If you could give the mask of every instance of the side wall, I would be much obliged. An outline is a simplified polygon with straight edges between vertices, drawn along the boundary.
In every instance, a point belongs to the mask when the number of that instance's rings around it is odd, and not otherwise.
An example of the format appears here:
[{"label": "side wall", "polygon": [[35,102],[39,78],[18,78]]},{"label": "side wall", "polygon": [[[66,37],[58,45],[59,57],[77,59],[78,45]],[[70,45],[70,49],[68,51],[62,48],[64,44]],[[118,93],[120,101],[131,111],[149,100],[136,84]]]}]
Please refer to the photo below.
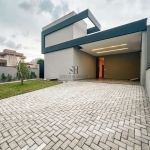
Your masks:
[{"label": "side wall", "polygon": [[148,62],[147,67],[148,69],[150,66],[150,25],[148,26],[147,27],[147,64]]},{"label": "side wall", "polygon": [[56,78],[61,80],[60,77],[60,76],[65,75],[69,75],[69,71],[70,69],[73,65],[73,48],[68,48],[70,49],[60,50],[62,51],[57,51],[45,54],[44,57],[45,62],[44,63],[44,78],[47,79],[56,79]]},{"label": "side wall", "polygon": [[[7,66],[7,67],[0,66],[0,80],[1,78],[2,73],[4,73],[6,77],[8,74],[12,75],[12,78],[16,76],[16,69],[12,67]],[[35,68],[30,69],[33,73],[34,71],[38,79],[39,77],[39,69],[37,68],[34,69]]]},{"label": "side wall", "polygon": [[105,56],[104,59],[104,77],[110,79],[127,79],[136,78],[140,78],[140,52],[135,52],[133,53],[128,53],[113,55]]},{"label": "side wall", "polygon": [[96,59],[95,57],[81,51],[76,49],[74,49],[73,52],[73,66],[78,66],[78,74],[81,75],[81,78],[77,78],[79,79],[92,78],[96,78]]},{"label": "side wall", "polygon": [[149,68],[146,72],[146,87],[149,98],[150,98],[150,70]]}]

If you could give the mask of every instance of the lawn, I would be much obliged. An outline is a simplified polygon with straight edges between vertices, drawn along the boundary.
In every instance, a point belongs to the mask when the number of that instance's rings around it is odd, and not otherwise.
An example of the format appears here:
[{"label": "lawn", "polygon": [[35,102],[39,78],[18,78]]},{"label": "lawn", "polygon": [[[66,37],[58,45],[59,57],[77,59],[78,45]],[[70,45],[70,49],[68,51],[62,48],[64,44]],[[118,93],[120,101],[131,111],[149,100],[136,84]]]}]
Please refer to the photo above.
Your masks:
[{"label": "lawn", "polygon": [[27,80],[29,81],[25,81],[23,86],[20,86],[20,82],[10,83],[4,84],[0,84],[0,99],[1,99],[17,95],[33,91],[41,89],[52,86],[57,85],[63,83],[61,82],[53,81],[37,80]]}]

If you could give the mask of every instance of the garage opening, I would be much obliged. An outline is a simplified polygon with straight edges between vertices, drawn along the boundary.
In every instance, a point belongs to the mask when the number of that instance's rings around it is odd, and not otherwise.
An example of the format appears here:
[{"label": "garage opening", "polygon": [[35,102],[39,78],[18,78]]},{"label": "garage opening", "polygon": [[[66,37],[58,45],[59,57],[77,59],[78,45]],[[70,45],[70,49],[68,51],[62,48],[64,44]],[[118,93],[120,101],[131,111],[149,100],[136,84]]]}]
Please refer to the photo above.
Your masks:
[{"label": "garage opening", "polygon": [[140,56],[141,50],[142,32],[138,32],[134,33],[121,36],[103,40],[90,43],[82,45],[79,45],[82,47],[81,51],[82,51],[96,57],[96,78],[102,79],[117,80],[126,80],[135,79],[140,80],[140,76],[141,72],[140,70],[141,64]]},{"label": "garage opening", "polygon": [[130,53],[125,53],[119,54],[109,55],[99,58],[99,78],[103,79],[107,79],[124,80],[128,80],[135,79],[139,80],[140,78],[140,52],[134,52]]}]

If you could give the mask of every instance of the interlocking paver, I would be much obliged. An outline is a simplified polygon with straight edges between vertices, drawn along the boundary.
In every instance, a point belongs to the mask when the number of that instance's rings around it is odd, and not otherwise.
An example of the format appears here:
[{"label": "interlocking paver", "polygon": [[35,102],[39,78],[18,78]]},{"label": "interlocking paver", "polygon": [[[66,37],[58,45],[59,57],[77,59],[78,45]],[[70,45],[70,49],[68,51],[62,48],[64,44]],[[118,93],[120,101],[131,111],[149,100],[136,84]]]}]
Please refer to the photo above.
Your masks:
[{"label": "interlocking paver", "polygon": [[72,150],[70,149],[79,150],[93,150],[110,149],[125,150],[123,149],[132,150],[146,150],[150,149],[150,113],[149,108],[150,104],[144,88],[140,86],[136,85],[111,84],[88,82],[80,82],[76,81],[74,82],[68,82],[55,86],[24,94],[0,100],[0,149],[5,150],[12,150],[10,149],[18,150],[20,149],[25,150],[29,149],[46,150],[54,149],[59,150]]}]

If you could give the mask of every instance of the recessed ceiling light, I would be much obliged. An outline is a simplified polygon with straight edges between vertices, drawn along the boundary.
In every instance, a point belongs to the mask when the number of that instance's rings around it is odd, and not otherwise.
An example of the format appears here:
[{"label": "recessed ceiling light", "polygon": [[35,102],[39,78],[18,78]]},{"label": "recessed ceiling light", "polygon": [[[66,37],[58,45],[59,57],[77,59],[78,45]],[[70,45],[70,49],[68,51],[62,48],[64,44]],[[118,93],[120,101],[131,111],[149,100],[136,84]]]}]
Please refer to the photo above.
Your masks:
[{"label": "recessed ceiling light", "polygon": [[91,51],[96,51],[106,49],[118,47],[125,46],[128,44],[119,44],[121,45],[117,45],[106,47],[102,48],[94,49]]},{"label": "recessed ceiling light", "polygon": [[129,49],[127,48],[121,48],[123,49],[118,49],[106,51],[98,52],[96,53],[104,53],[116,51],[119,51]]}]

